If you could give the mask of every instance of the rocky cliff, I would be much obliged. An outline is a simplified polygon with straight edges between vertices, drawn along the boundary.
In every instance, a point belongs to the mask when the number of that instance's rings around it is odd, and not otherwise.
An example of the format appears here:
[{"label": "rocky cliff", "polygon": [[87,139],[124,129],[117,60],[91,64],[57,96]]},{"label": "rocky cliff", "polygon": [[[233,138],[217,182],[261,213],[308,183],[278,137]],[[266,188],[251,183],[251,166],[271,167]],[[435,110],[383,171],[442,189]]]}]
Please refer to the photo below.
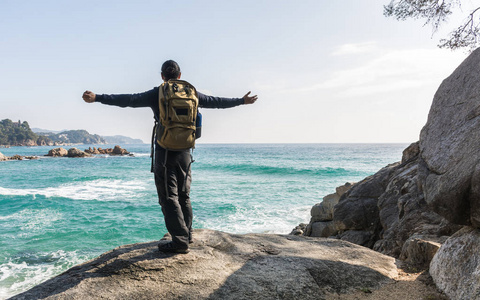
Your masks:
[{"label": "rocky cliff", "polygon": [[358,183],[341,187],[342,192],[326,196],[323,201],[312,208],[312,217],[303,234],[311,236],[332,237],[362,245],[415,264],[430,264],[430,273],[436,285],[452,299],[480,299],[480,254],[478,250],[480,243],[480,59],[480,49],[477,49],[442,83],[434,97],[427,122],[420,134],[420,141],[409,146],[405,151],[401,162],[387,166],[375,174]]}]

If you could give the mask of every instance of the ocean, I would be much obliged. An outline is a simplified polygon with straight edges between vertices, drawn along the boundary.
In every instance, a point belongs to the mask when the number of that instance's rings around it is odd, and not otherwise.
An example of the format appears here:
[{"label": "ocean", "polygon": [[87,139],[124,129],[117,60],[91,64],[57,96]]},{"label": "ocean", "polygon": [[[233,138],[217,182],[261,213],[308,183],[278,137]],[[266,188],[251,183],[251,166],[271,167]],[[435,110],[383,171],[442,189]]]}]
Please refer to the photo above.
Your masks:
[{"label": "ocean", "polygon": [[[163,220],[150,167],[150,145],[121,145],[135,156],[111,156],[101,155],[89,158],[60,158],[44,157],[52,147],[22,147],[0,148],[0,152],[6,155],[41,156],[38,160],[0,162],[0,299],[4,299],[24,291],[76,265],[91,259],[120,245],[158,240],[167,232]],[[233,233],[272,233],[287,234],[300,223],[309,223],[311,206],[320,202],[325,195],[335,192],[335,188],[347,182],[357,182],[391,163],[399,161],[407,144],[199,144],[193,153],[195,161],[192,166],[193,179],[191,193],[194,215],[193,228],[206,228]],[[114,145],[75,145],[82,150],[95,146],[106,148]]]}]

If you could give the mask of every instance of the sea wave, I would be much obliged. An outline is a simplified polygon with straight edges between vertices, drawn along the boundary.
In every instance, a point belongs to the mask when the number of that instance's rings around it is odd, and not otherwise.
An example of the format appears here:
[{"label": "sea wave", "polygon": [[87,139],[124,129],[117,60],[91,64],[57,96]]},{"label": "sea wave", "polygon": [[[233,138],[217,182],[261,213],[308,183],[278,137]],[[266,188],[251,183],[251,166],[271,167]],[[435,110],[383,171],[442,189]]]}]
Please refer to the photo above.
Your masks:
[{"label": "sea wave", "polygon": [[202,163],[201,168],[204,170],[213,170],[217,171],[222,170],[230,172],[233,172],[262,175],[282,175],[305,176],[356,176],[360,172],[357,170],[352,170],[339,167],[290,167],[274,166],[250,164],[244,163],[246,164],[224,164],[220,165],[214,164],[207,165]]},{"label": "sea wave", "polygon": [[[19,236],[29,233],[35,232],[40,230],[46,227],[51,226],[57,221],[63,218],[63,214],[55,210],[49,209],[25,209],[21,211],[10,215],[4,216],[0,216],[0,221],[4,229],[11,227],[18,228],[22,231],[19,234]],[[4,223],[2,221],[8,221]]]},{"label": "sea wave", "polygon": [[7,261],[0,265],[0,299],[5,299],[35,286],[64,271],[73,266],[81,263],[91,258],[90,257],[80,254],[75,251],[67,251],[60,250],[52,252],[27,252],[21,253],[14,257],[7,258]]},{"label": "sea wave", "polygon": [[147,183],[139,180],[114,180],[101,179],[85,182],[64,184],[57,187],[51,187],[35,189],[16,189],[0,187],[0,195],[7,196],[13,196],[42,195],[48,198],[53,197],[59,197],[80,200],[103,200],[101,201],[117,200],[119,196],[123,199],[134,198],[142,191],[147,189]]}]

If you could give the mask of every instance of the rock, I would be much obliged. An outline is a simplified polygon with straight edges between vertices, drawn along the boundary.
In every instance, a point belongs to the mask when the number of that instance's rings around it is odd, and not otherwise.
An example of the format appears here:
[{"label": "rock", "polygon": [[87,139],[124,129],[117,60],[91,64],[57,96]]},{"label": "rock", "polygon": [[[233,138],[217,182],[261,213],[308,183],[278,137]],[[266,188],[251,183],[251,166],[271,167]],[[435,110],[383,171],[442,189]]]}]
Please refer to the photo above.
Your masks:
[{"label": "rock", "polygon": [[46,156],[59,157],[63,157],[68,155],[68,151],[66,149],[62,148],[53,148],[55,149],[51,149]]},{"label": "rock", "polygon": [[433,258],[431,262],[429,271],[437,287],[447,295],[451,299],[479,299],[480,295],[480,252],[477,250],[480,249],[480,230],[470,227],[466,227],[453,235],[442,245]]},{"label": "rock", "polygon": [[340,235],[340,239],[346,241],[359,245],[371,248],[375,242],[376,241],[375,236],[376,238],[375,232],[371,231],[366,231],[348,230]]},{"label": "rock", "polygon": [[333,209],[333,224],[328,222],[330,203],[336,201],[336,193],[325,197],[324,202],[315,205],[311,210],[312,218],[303,235],[325,237],[335,235],[344,240],[371,248],[382,253],[399,258],[405,242],[414,234],[439,236],[450,235],[459,230],[462,226],[453,224],[437,214],[430,210],[418,185],[418,168],[419,156],[414,143],[405,149],[402,163],[391,164],[372,175],[342,191],[342,188],[338,188],[337,192],[344,192]]},{"label": "rock", "polygon": [[126,149],[121,148],[120,146],[116,145],[113,149],[111,148],[104,149],[100,148],[93,148],[93,150],[90,146],[89,149],[85,149],[85,153],[91,154],[95,154],[95,155],[99,154],[116,155],[130,155],[130,151],[129,153]]},{"label": "rock", "polygon": [[402,251],[400,255],[400,259],[405,261],[413,265],[418,265],[422,266],[429,265],[434,256],[440,247],[446,240],[449,237],[445,236],[438,237],[434,235],[430,235],[414,234],[405,242],[402,248]]},{"label": "rock", "polygon": [[0,154],[0,161],[4,161],[8,160],[8,157],[1,153]]},{"label": "rock", "polygon": [[114,155],[127,155],[130,153],[126,150],[121,148],[120,146],[116,145],[113,150],[111,154]]},{"label": "rock", "polygon": [[303,223],[300,224],[294,228],[290,234],[291,235],[303,235],[306,230],[307,224]]},{"label": "rock", "polygon": [[24,157],[17,154],[18,155],[15,155],[9,158],[9,160],[23,160]]},{"label": "rock", "polygon": [[68,151],[67,157],[87,157],[91,156],[91,155],[87,153],[76,148],[70,148]]},{"label": "rock", "polygon": [[[336,188],[336,192],[334,194],[330,194],[324,197],[322,202],[314,205],[311,210],[311,219],[309,224],[303,234],[307,236],[323,237],[327,237],[331,235],[335,235],[338,230],[335,229],[333,223],[313,225],[316,222],[327,222],[333,220],[333,213],[335,205],[339,202],[340,197],[351,188],[354,184],[348,182],[343,185]],[[312,230],[315,226],[315,232],[312,236]]]},{"label": "rock", "polygon": [[329,221],[333,220],[333,213],[334,207],[338,202],[340,198],[339,194],[334,193],[336,194],[330,194],[324,197],[322,202],[314,205],[311,210],[311,222],[325,221]]},{"label": "rock", "polygon": [[314,237],[328,237],[336,235],[338,231],[335,226],[334,222],[332,221],[328,221],[326,222],[315,222],[311,224],[311,231],[309,235],[309,236]]},{"label": "rock", "polygon": [[354,183],[348,182],[345,183],[345,184],[336,188],[336,194],[340,197],[344,194],[352,187]]},{"label": "rock", "polygon": [[342,294],[363,288],[371,290],[389,282],[398,275],[394,259],[363,247],[339,240],[329,239],[317,239],[299,236],[255,234],[237,235],[208,230],[194,230],[196,242],[191,246],[190,253],[182,255],[166,254],[158,251],[157,242],[152,242],[122,246],[74,268],[10,299],[183,299],[323,299],[327,293]]},{"label": "rock", "polygon": [[426,201],[433,210],[453,223],[463,225],[471,225],[475,227],[480,227],[480,163],[480,71],[480,49],[477,49],[441,84],[434,97],[427,121],[420,134],[420,146],[419,181]]},{"label": "rock", "polygon": [[419,154],[420,153],[419,142],[415,142],[417,143],[413,143],[404,150],[402,154],[402,158],[401,162],[404,163],[412,159],[417,157]]}]

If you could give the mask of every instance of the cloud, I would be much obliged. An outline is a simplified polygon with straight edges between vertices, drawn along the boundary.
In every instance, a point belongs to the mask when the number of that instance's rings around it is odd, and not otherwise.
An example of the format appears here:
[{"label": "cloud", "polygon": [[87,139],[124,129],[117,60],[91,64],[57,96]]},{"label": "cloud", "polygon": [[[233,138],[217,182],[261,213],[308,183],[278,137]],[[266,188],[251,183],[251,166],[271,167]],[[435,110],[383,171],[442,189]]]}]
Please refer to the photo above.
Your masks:
[{"label": "cloud", "polygon": [[304,87],[294,87],[284,90],[284,92],[296,92],[294,93],[324,91],[337,97],[355,97],[379,94],[393,92],[402,92],[434,85],[438,86],[444,78],[448,76],[465,57],[464,53],[455,53],[439,49],[382,50],[377,48],[379,55],[375,57],[366,60],[364,57],[351,67],[345,69],[332,71],[323,78],[329,78],[319,83]]},{"label": "cloud", "polygon": [[377,47],[377,43],[375,42],[363,42],[365,43],[346,44],[339,46],[331,55],[335,56],[348,55],[353,55],[358,54],[369,53],[373,52],[378,49]]}]

